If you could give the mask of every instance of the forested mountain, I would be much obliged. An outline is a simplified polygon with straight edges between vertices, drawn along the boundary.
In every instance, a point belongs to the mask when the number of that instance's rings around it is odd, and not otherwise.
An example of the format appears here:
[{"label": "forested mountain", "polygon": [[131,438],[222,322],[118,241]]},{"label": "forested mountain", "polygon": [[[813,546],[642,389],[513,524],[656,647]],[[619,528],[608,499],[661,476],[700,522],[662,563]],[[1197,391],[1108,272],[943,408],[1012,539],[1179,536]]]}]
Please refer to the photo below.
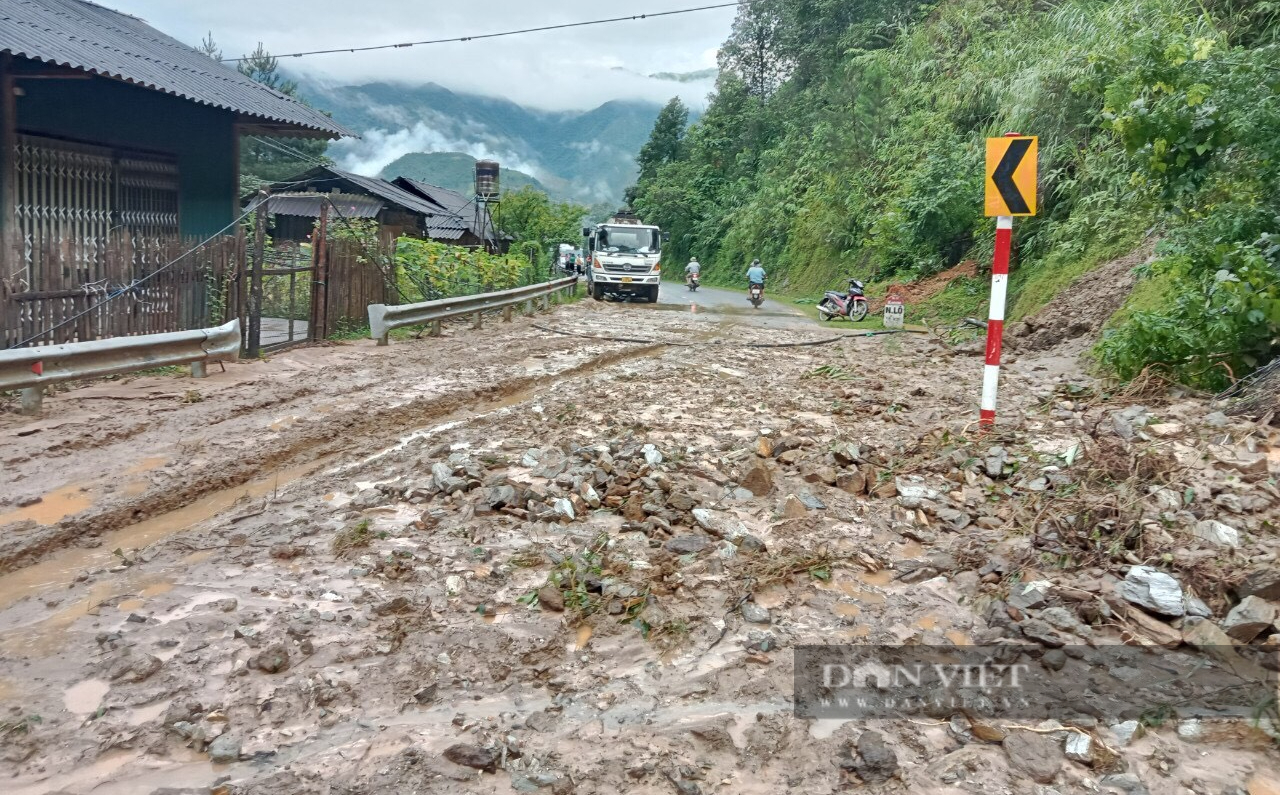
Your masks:
[{"label": "forested mountain", "polygon": [[617,201],[626,186],[636,179],[635,154],[643,143],[661,106],[643,101],[615,100],[586,111],[537,111],[506,99],[456,92],[435,84],[414,85],[375,83],[353,86],[331,86],[300,80],[300,90],[312,104],[331,112],[335,119],[363,136],[360,140],[341,141],[330,147],[329,155],[348,168],[375,174],[397,158],[413,152],[463,152],[474,157],[491,157],[512,168],[534,175],[554,194],[586,202]]},{"label": "forested mountain", "polygon": [[1216,388],[1271,358],[1280,327],[1280,222],[1279,5],[1245,0],[1059,0],[1052,2],[973,0],[903,3],[892,0],[752,0],[742,10],[723,49],[716,94],[705,116],[684,133],[660,122],[639,164],[643,175],[633,192],[636,210],[671,233],[676,258],[697,254],[711,278],[734,279],[753,256],[763,258],[778,285],[801,293],[836,287],[845,273],[900,280],[936,272],[967,257],[989,263],[995,223],[982,216],[984,139],[1011,131],[1040,136],[1040,214],[1017,223],[1011,316],[1024,316],[1083,272],[1155,235],[1158,255],[1099,351],[1101,363],[1126,378],[1155,362],[1187,382]]},{"label": "forested mountain", "polygon": [[[474,191],[475,166],[476,158],[461,152],[417,152],[401,156],[383,168],[379,176],[390,181],[398,177],[405,177],[441,187],[466,195],[471,195]],[[544,185],[533,177],[518,170],[502,167],[499,172],[502,191],[514,191],[526,187],[532,187],[545,193],[550,193]]]}]

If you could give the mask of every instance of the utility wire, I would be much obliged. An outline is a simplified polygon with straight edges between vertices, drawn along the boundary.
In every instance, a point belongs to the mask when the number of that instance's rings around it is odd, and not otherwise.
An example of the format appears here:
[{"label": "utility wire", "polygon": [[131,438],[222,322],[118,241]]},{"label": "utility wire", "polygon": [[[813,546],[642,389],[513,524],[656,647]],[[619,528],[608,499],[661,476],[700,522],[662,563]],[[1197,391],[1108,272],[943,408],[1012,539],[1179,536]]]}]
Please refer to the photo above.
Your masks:
[{"label": "utility wire", "polygon": [[[280,58],[295,58],[314,55],[363,52],[379,50],[408,48],[421,45],[430,45],[448,43],[458,43],[548,31],[600,25],[693,13],[702,11],[743,6],[750,0],[737,0],[739,1],[676,10],[552,25],[498,32],[456,37],[381,45],[330,49],[281,54],[273,57]],[[222,58],[223,63],[234,63],[252,60],[248,55],[240,58]]]}]

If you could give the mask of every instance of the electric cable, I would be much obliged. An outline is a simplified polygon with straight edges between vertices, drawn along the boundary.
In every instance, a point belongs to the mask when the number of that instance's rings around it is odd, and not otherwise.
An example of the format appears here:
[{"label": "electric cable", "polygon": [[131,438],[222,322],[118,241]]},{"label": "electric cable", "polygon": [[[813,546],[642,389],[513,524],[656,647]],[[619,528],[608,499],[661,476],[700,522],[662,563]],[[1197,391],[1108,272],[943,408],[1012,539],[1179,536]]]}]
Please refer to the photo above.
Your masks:
[{"label": "electric cable", "polygon": [[[272,56],[276,58],[297,58],[315,55],[364,52],[389,49],[402,49],[416,46],[449,43],[459,43],[539,32],[567,29],[657,18],[746,5],[748,0],[737,1],[669,11],[640,14],[603,19],[566,23],[490,33],[392,44],[328,49],[281,54]],[[222,63],[237,63],[252,60],[252,56],[243,56],[238,58],[221,58]]]}]

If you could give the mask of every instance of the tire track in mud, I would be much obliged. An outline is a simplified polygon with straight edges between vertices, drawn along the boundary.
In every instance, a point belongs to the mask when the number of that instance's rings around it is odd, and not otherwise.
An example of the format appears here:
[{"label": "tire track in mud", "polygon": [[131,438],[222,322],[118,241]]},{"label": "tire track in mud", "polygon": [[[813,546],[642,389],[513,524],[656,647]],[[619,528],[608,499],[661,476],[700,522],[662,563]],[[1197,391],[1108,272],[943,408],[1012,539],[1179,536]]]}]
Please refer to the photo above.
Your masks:
[{"label": "tire track in mud", "polygon": [[362,406],[326,415],[323,422],[295,426],[282,433],[280,439],[235,461],[217,475],[207,472],[194,473],[166,486],[161,494],[150,493],[108,509],[60,521],[54,525],[36,528],[26,539],[9,533],[6,548],[0,548],[0,575],[22,568],[58,550],[77,543],[83,537],[121,529],[188,506],[211,493],[235,488],[270,475],[273,470],[298,467],[321,459],[364,455],[387,447],[401,435],[433,423],[461,419],[491,410],[497,404],[518,402],[549,386],[641,358],[657,355],[670,346],[663,343],[612,349],[558,372],[513,377],[494,384],[462,389],[400,403]]}]

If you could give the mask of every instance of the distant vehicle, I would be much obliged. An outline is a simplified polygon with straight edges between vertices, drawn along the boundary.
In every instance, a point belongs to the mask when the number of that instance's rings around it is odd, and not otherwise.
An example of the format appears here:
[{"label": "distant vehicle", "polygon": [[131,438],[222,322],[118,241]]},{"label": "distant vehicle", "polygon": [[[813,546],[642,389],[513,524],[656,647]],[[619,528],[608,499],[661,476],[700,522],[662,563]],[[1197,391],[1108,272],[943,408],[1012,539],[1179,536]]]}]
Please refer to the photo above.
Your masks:
[{"label": "distant vehicle", "polygon": [[690,291],[696,291],[700,285],[700,277],[698,273],[690,273],[686,278],[687,286]]},{"label": "distant vehicle", "polygon": [[763,304],[763,297],[764,285],[760,283],[752,283],[750,286],[750,292],[749,299],[753,306],[753,307],[758,309]]},{"label": "distant vehicle", "polygon": [[620,211],[605,222],[582,230],[587,242],[583,265],[586,269],[589,292],[595,300],[601,300],[607,295],[618,297],[638,296],[650,303],[656,302],[659,294],[661,244],[666,237],[659,227],[641,223],[635,215],[625,211]]}]

